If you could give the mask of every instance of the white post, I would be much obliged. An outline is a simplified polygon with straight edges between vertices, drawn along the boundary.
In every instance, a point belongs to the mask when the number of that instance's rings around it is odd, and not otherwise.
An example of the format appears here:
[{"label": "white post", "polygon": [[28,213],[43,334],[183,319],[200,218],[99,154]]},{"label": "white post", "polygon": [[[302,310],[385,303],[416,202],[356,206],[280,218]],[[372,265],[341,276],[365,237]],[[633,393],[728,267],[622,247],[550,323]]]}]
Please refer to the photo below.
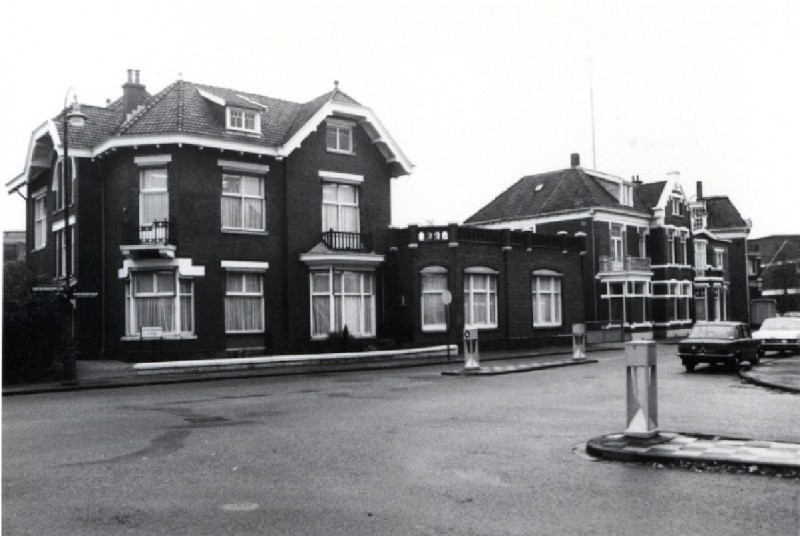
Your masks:
[{"label": "white post", "polygon": [[652,341],[633,341],[625,344],[627,387],[627,428],[624,433],[628,437],[650,438],[658,434],[657,401],[656,348],[656,343]]},{"label": "white post", "polygon": [[581,323],[572,324],[573,352],[573,359],[586,359],[586,337],[585,324]]},{"label": "white post", "polygon": [[465,361],[464,370],[469,371],[480,370],[480,363],[479,365],[480,358],[479,353],[478,330],[476,329],[464,329],[464,351]]}]

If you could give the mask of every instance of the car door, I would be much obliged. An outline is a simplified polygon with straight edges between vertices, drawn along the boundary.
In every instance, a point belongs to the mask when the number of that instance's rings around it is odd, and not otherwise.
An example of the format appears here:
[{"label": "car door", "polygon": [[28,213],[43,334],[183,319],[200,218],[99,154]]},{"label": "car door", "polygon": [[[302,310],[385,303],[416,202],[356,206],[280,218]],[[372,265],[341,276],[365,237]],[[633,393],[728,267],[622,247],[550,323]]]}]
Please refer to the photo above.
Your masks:
[{"label": "car door", "polygon": [[749,327],[745,325],[738,326],[741,331],[742,346],[746,349],[744,353],[747,359],[752,359],[756,357],[759,344],[757,340],[753,339]]}]

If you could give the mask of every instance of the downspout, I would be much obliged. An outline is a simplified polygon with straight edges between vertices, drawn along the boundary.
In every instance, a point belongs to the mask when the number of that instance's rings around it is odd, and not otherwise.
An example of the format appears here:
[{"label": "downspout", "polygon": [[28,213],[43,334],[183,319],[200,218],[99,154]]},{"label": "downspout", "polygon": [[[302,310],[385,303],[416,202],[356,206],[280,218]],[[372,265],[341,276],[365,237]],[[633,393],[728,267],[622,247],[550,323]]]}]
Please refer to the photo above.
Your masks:
[{"label": "downspout", "polygon": [[107,306],[106,269],[107,265],[106,258],[106,225],[105,196],[105,180],[103,179],[101,170],[105,167],[102,162],[98,162],[97,169],[100,181],[101,195],[101,265],[100,269],[101,281],[101,301],[101,346],[100,355],[101,359],[105,359],[107,348],[107,321],[106,316]]}]

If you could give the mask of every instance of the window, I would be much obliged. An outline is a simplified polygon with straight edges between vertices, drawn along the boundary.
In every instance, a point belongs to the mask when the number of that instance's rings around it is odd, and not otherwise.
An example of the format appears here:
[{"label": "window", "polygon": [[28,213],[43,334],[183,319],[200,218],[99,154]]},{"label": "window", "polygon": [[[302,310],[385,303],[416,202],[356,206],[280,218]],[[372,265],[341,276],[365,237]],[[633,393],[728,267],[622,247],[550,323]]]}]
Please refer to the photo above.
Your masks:
[{"label": "window", "polygon": [[[55,195],[55,210],[63,210],[66,202],[67,189],[63,187],[64,181],[64,159],[59,159],[56,165],[53,177],[52,188]],[[71,179],[70,206],[73,206],[76,195],[77,177],[77,165],[74,158],[70,158],[70,171]]]},{"label": "window", "polygon": [[688,232],[684,231],[680,231],[680,258],[678,263],[682,265],[689,265],[687,245]]},{"label": "window", "polygon": [[562,322],[561,289],[561,275],[547,270],[533,271],[532,284],[533,327],[549,327],[560,326]]},{"label": "window", "polygon": [[328,119],[326,131],[326,143],[328,151],[353,154],[353,124],[346,122],[342,122]]},{"label": "window", "polygon": [[647,258],[646,245],[646,239],[647,235],[644,230],[639,230],[639,258]]},{"label": "window", "polygon": [[322,182],[323,191],[322,200],[322,228],[323,232],[331,230],[335,231],[356,233],[360,233],[359,200],[359,193],[358,186],[328,182]]},{"label": "window", "polygon": [[695,262],[695,268],[698,270],[705,270],[707,267],[707,242],[704,240],[694,240]]},{"label": "window", "polygon": [[222,181],[221,217],[223,230],[260,231],[265,231],[265,207],[264,178],[252,175],[223,173]]},{"label": "window", "polygon": [[633,206],[633,189],[632,185],[624,182],[620,183],[620,204],[627,206]]},{"label": "window", "polygon": [[497,313],[497,272],[484,268],[468,269],[464,278],[464,320],[466,327],[475,328],[494,328],[498,326]]},{"label": "window", "polygon": [[708,319],[707,308],[707,286],[700,286],[696,285],[694,289],[695,311],[697,321],[704,321]]},{"label": "window", "polygon": [[[55,257],[55,269],[56,277],[65,279],[66,275],[67,246],[65,238],[66,234],[66,230],[62,227],[54,231]],[[71,242],[70,246],[71,248],[71,275],[74,275],[76,266],[75,263],[76,254],[74,225],[69,225],[69,231]]]},{"label": "window", "polygon": [[325,338],[331,333],[343,331],[346,326],[350,335],[356,337],[370,337],[375,335],[375,311],[374,274],[370,272],[361,272],[330,269],[322,271],[312,271],[310,275],[311,297],[311,338]]},{"label": "window", "polygon": [[46,190],[43,189],[35,194],[33,198],[34,228],[34,249],[38,250],[46,246],[47,225],[46,202]]},{"label": "window", "polygon": [[427,267],[422,270],[420,274],[421,278],[421,309],[422,331],[442,331],[446,330],[446,311],[447,307],[444,303],[444,294],[448,287],[447,280],[447,272],[445,268],[437,267]]},{"label": "window", "polygon": [[714,257],[715,261],[714,264],[717,269],[722,270],[724,267],[724,263],[725,251],[724,249],[714,248]]},{"label": "window", "polygon": [[164,334],[181,335],[190,335],[194,333],[193,279],[180,278],[174,270],[144,271],[133,272],[125,287],[126,297],[126,315],[127,335],[132,336],[144,335],[143,328],[158,330]]},{"label": "window", "polygon": [[624,252],[623,233],[622,226],[617,224],[612,224],[610,228],[611,238],[611,255],[613,259],[620,260],[624,258]]},{"label": "window", "polygon": [[666,229],[667,241],[667,264],[673,264],[676,262],[675,253],[675,229]]},{"label": "window", "polygon": [[261,273],[232,272],[228,271],[226,275],[225,316],[226,333],[260,333],[264,331],[264,300],[263,277]]},{"label": "window", "polygon": [[671,205],[671,209],[672,215],[677,216],[683,216],[683,203],[680,197],[670,197]]},{"label": "window", "polygon": [[227,107],[227,129],[258,133],[260,132],[260,116],[257,112],[239,108],[235,108]]},{"label": "window", "polygon": [[145,168],[140,171],[140,193],[139,197],[140,209],[140,214],[139,218],[140,226],[147,226],[157,222],[169,221],[169,207],[168,180],[167,169],[164,167],[155,167],[153,168]]}]

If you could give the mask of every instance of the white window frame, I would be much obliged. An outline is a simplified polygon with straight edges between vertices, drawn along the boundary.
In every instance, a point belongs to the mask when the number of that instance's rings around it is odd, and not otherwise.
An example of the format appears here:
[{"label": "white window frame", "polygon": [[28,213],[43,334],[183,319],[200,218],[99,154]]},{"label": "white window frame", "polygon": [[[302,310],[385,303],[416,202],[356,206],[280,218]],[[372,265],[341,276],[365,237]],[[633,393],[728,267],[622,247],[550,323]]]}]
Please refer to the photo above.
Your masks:
[{"label": "white window frame", "polygon": [[[613,260],[623,260],[625,256],[625,236],[624,225],[620,224],[610,224],[610,243],[611,251],[610,253]],[[614,233],[618,231],[618,236]],[[617,255],[618,251],[620,255]]]},{"label": "white window frame", "polygon": [[[260,113],[243,108],[228,106],[226,109],[226,128],[229,130],[260,134],[261,130],[261,124]],[[247,125],[249,121],[252,121],[252,127],[249,129]]]},{"label": "white window frame", "polygon": [[670,196],[671,208],[671,214],[674,216],[683,216],[683,203],[681,198],[677,196]]},{"label": "white window frame", "polygon": [[[360,216],[360,188],[356,183],[322,180],[322,187],[323,191],[322,200],[322,232],[327,232],[331,230],[338,232],[348,232],[361,233]],[[356,217],[355,220],[356,227],[355,231],[342,231],[342,207],[351,208],[355,208]],[[336,211],[336,225],[333,227],[326,228],[324,215],[326,206],[335,207]],[[339,193],[341,188],[353,188],[355,195],[355,199],[354,203],[343,202]],[[326,186],[330,187],[332,186],[336,188],[336,198],[335,202],[325,201],[324,190]]]},{"label": "white window frame", "polygon": [[[264,308],[265,304],[264,293],[264,271],[226,270],[225,275],[225,330],[226,334],[259,334],[265,332],[265,312]],[[229,328],[229,311],[228,304],[229,298],[243,298],[258,302],[258,307],[260,326],[252,329],[240,329],[238,330]],[[227,288],[228,277],[238,277],[240,276],[242,280],[242,291],[232,291]],[[257,291],[248,291],[245,287],[245,281],[248,276],[256,276],[259,287]]]},{"label": "white window frame", "polygon": [[[563,322],[562,289],[562,274],[551,270],[537,270],[532,272],[531,286],[532,300],[532,324],[534,328],[549,328],[562,326]],[[545,304],[549,310],[550,316],[553,320],[547,322],[540,320],[540,309],[541,304]],[[549,290],[543,290],[541,282],[546,279],[551,283]]]},{"label": "white window frame", "polygon": [[[166,165],[159,165],[155,166],[141,166],[139,172],[139,226],[153,225],[154,221],[145,221],[144,216],[144,204],[146,196],[166,195],[166,201],[167,211],[165,219],[156,221],[169,221],[170,217],[169,204],[169,173]],[[162,170],[166,176],[166,186],[162,188],[144,188],[144,177],[149,172]]]},{"label": "white window frame", "polygon": [[[354,338],[374,338],[376,334],[376,280],[374,271],[355,270],[330,267],[328,268],[311,270],[309,274],[310,312],[310,331],[312,339],[326,339],[333,333],[337,333],[337,324],[341,323],[344,329],[344,322],[345,296],[357,296],[359,300],[361,326],[347,326],[349,335]],[[319,297],[327,297],[329,309],[328,314],[328,332],[324,333],[314,325],[314,296]],[[344,280],[345,274],[357,274],[359,278],[359,292],[344,294]],[[328,281],[328,290],[315,292],[313,284],[313,276],[327,273]],[[365,303],[370,302],[369,325],[371,329],[367,329],[367,316],[365,312]],[[336,287],[334,279],[337,277],[341,278],[338,292],[334,291]],[[365,278],[369,278],[371,291],[366,291]],[[340,309],[336,309],[336,297],[340,297]]]},{"label": "white window frame", "polygon": [[[54,257],[55,261],[55,270],[56,278],[66,278],[66,261],[67,257],[65,235],[67,230],[62,225],[57,227],[55,225],[53,231],[54,237],[55,253]],[[70,223],[68,227],[71,241],[71,276],[74,277],[76,272],[76,265],[75,230],[74,219],[70,217]]]},{"label": "white window frame", "polygon": [[680,231],[679,235],[681,254],[681,260],[680,264],[683,266],[689,266],[688,253],[687,240],[688,242],[688,231]]},{"label": "white window frame", "polygon": [[[221,228],[224,232],[262,233],[266,231],[266,222],[267,218],[266,209],[266,177],[262,174],[250,172],[238,171],[223,169],[221,180],[220,218]],[[242,192],[235,193],[225,192],[222,184],[226,176],[234,177],[238,177],[240,181],[246,177],[258,179],[260,185],[261,195],[246,194]],[[225,197],[241,199],[241,227],[226,226],[224,222],[223,205],[223,200]],[[260,201],[261,207],[261,218],[260,227],[245,227],[245,199],[256,199]]]},{"label": "white window frame", "polygon": [[[498,311],[498,297],[497,288],[499,283],[498,272],[492,269],[479,267],[466,269],[464,275],[464,318],[465,328],[472,329],[492,329],[497,328],[499,324]],[[479,323],[475,321],[475,312],[474,297],[481,294],[485,295],[486,299],[487,317],[485,322]],[[485,282],[485,289],[476,289],[474,283],[477,278],[484,278]],[[494,282],[494,290],[492,290],[492,282]],[[494,322],[491,321],[494,316]]]},{"label": "white window frame", "polygon": [[[195,314],[194,279],[181,276],[177,269],[170,267],[162,269],[155,268],[151,269],[131,270],[128,277],[125,281],[125,324],[126,338],[138,338],[142,337],[141,331],[136,331],[134,327],[137,323],[136,316],[136,298],[161,297],[173,297],[173,329],[169,331],[163,331],[161,335],[170,338],[193,338],[195,334],[196,321]],[[171,293],[156,291],[152,293],[143,293],[134,297],[133,281],[135,276],[149,273],[157,280],[156,274],[170,272],[174,275],[175,292]],[[182,298],[191,297],[191,314],[189,318],[191,326],[191,330],[182,330]],[[190,283],[190,293],[183,293],[181,287],[181,281]]]},{"label": "white window frame", "polygon": [[34,241],[34,251],[40,250],[45,248],[47,244],[47,233],[48,235],[47,221],[46,189],[44,188],[34,193],[32,197],[34,223],[33,227]]},{"label": "white window frame", "polygon": [[676,264],[676,260],[675,255],[676,251],[675,244],[676,233],[675,229],[669,228],[666,229],[667,245],[666,249],[667,253],[667,264]]},{"label": "white window frame", "polygon": [[[63,169],[64,165],[64,158],[59,158],[56,163],[52,183],[52,189],[55,198],[54,205],[54,211],[59,211],[64,209],[66,202],[66,193],[67,189],[63,186],[65,182]],[[74,206],[75,200],[75,193],[77,177],[77,165],[75,157],[70,157],[70,171],[71,176],[70,185],[71,189],[70,194],[70,207]]]},{"label": "white window frame", "polygon": [[[448,276],[448,272],[446,268],[439,266],[430,266],[420,270],[420,312],[421,330],[424,332],[444,332],[447,327],[447,310],[448,306],[443,304],[443,297],[449,286]],[[445,321],[441,323],[435,323],[426,321],[425,304],[425,296],[440,300],[439,303],[444,309]],[[426,289],[424,283],[425,277],[443,277],[445,282],[445,288]]]},{"label": "white window frame", "polygon": [[[343,154],[355,154],[354,147],[354,130],[355,124],[348,121],[330,119],[326,121],[326,135],[325,135],[327,151]],[[349,149],[343,149],[342,139],[347,139],[349,142]],[[334,143],[332,147],[329,136],[332,132]]]},{"label": "white window frame", "polygon": [[725,250],[724,248],[714,248],[714,259],[715,267],[720,270],[723,270],[724,266],[724,262]]},{"label": "white window frame", "polygon": [[695,268],[702,270],[706,270],[708,266],[707,255],[707,241],[695,239],[694,242],[694,262]]}]

